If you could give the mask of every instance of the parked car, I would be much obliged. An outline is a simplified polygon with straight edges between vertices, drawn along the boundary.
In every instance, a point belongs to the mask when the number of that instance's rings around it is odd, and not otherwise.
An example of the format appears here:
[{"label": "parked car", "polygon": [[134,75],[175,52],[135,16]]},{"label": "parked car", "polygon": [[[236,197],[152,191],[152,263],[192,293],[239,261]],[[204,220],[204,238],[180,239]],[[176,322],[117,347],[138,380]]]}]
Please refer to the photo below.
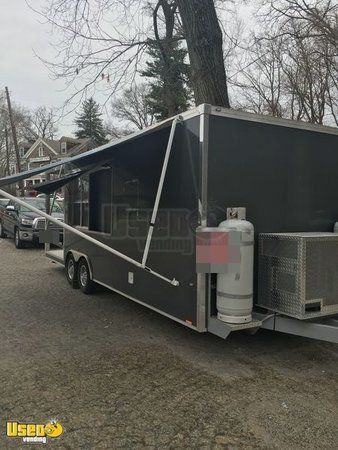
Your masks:
[{"label": "parked car", "polygon": [[9,200],[4,198],[0,198],[0,211],[6,209],[7,203],[8,205]]},{"label": "parked car", "polygon": [[[26,243],[39,244],[39,232],[45,229],[45,218],[36,213],[31,211],[27,208],[17,204],[12,201],[9,201],[5,209],[0,210],[0,239],[9,236],[14,238],[15,246],[19,249],[24,248]],[[21,199],[25,202],[44,212],[46,211],[45,199],[41,198],[26,197]],[[59,203],[55,202],[53,206],[52,216],[61,221],[65,220],[62,206]],[[51,224],[49,228],[57,228],[56,224]],[[60,233],[62,232],[62,228],[60,226]]]},{"label": "parked car", "polygon": [[[63,201],[64,199],[61,195],[57,194],[56,197],[56,199],[59,203],[59,201]],[[35,197],[38,198],[45,198],[46,196],[46,194],[45,194],[41,193],[43,194],[39,194]],[[51,200],[53,197],[53,195],[50,195]]]},{"label": "parked car", "polygon": [[[55,198],[55,199],[59,205],[60,205],[62,209],[64,204],[64,199],[61,195],[57,194]],[[41,198],[45,199],[46,198],[46,194],[39,194],[35,197],[41,199]],[[52,195],[50,195],[50,201],[52,201],[54,196]]]}]

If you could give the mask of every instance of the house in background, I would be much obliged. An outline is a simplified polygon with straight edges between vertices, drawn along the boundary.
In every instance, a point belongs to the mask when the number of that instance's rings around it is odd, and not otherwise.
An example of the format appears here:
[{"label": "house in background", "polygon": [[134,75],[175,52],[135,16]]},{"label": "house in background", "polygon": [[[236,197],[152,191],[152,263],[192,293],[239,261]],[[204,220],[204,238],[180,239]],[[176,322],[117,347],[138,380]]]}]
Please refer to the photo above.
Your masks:
[{"label": "house in background", "polygon": [[[24,157],[29,150],[33,143],[31,140],[31,142],[27,141],[23,141],[19,143],[19,153],[21,165],[21,169],[22,171],[26,169],[25,163],[22,167]],[[3,176],[7,175],[11,175],[17,173],[17,162],[15,153],[12,153],[9,158],[8,164],[9,166],[9,173],[7,173],[7,170],[5,170]]]},{"label": "house in background", "polygon": [[35,141],[29,141],[25,142],[20,142],[19,145],[19,153],[21,161],[23,161],[22,160],[29,150],[34,142]]},{"label": "house in background", "polygon": [[[26,152],[22,151],[23,155],[21,158],[21,170],[31,170],[46,165],[64,158],[76,154],[82,153],[95,147],[90,138],[78,139],[63,136],[58,140],[52,140],[44,138],[40,138],[35,141]],[[42,182],[46,180],[46,173],[42,173],[25,180],[24,185],[25,191],[34,190],[34,185]],[[54,178],[52,174],[50,178]]]}]

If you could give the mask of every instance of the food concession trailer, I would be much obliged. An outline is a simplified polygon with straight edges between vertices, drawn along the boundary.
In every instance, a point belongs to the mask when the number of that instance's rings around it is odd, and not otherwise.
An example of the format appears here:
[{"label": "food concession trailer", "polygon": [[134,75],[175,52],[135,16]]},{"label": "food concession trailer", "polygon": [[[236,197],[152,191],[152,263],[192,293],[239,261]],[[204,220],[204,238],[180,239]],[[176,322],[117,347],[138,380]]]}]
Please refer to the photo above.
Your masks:
[{"label": "food concession trailer", "polygon": [[[47,194],[63,188],[65,192],[65,223],[58,223],[64,229],[63,248],[46,251],[48,257],[64,265],[67,278],[72,287],[90,293],[97,283],[200,332],[211,332],[225,339],[232,331],[245,330],[252,332],[264,328],[338,343],[338,234],[333,232],[338,218],[338,129],[230,110],[203,104],[196,108],[131,135],[82,154],[42,167],[40,171],[53,171],[61,167],[59,178],[42,184],[36,189]],[[33,175],[38,169],[0,179],[0,187]],[[47,223],[58,224],[49,214],[43,214],[46,219],[46,230],[40,240],[53,242],[53,234]],[[14,198],[0,189],[0,194]]]}]

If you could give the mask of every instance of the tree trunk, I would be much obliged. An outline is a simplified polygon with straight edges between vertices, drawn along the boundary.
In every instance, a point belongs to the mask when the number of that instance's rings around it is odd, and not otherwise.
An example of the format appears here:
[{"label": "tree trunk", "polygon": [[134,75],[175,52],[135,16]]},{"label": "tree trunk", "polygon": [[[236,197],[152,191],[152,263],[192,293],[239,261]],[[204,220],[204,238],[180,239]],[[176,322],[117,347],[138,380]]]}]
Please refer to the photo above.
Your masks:
[{"label": "tree trunk", "polygon": [[[172,53],[173,41],[172,43],[175,20],[175,13],[177,9],[176,3],[168,3],[168,0],[159,0],[153,12],[153,18],[154,32],[158,47],[161,53],[164,69],[164,81],[163,90],[169,117],[173,116],[178,113],[176,98],[176,94],[173,90],[173,86],[175,85],[175,80],[173,80],[174,72],[173,67],[175,63],[173,60]],[[165,30],[165,36],[162,40],[159,35],[158,22],[158,16],[160,7],[161,8],[164,16]]]},{"label": "tree trunk", "polygon": [[223,45],[222,31],[219,25],[213,0],[178,0],[179,10],[187,43],[191,67],[191,80],[194,91],[196,104],[207,103],[224,107],[230,107],[227,88],[227,84],[222,45]]}]

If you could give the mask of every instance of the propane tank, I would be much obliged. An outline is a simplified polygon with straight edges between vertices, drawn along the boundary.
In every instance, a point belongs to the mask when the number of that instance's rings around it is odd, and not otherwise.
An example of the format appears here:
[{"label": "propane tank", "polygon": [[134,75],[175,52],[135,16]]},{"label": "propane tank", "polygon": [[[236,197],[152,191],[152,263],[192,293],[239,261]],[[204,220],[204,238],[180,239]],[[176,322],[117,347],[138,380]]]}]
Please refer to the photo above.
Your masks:
[{"label": "propane tank", "polygon": [[245,208],[228,208],[227,213],[227,219],[219,224],[219,228],[225,231],[235,230],[234,231],[240,232],[240,260],[237,273],[226,273],[217,275],[217,303],[218,319],[227,322],[236,324],[245,323],[252,321],[253,293],[254,236],[254,226],[249,222],[245,220]]}]

